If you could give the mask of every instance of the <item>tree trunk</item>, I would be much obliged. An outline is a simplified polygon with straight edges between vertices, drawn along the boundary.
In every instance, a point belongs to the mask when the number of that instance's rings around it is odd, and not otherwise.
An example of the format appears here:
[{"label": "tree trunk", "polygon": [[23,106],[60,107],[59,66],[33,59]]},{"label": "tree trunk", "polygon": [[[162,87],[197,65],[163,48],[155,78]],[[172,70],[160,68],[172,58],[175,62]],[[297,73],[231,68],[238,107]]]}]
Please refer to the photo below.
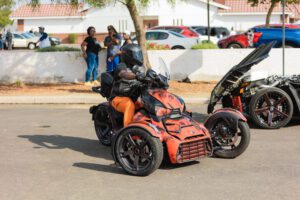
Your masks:
[{"label": "tree trunk", "polygon": [[277,2],[275,1],[271,1],[271,5],[268,11],[266,19],[266,26],[268,29],[270,25],[270,21],[271,17],[273,11],[276,6]]},{"label": "tree trunk", "polygon": [[146,47],[146,43],[145,32],[143,26],[143,24],[140,17],[134,0],[126,0],[126,5],[133,21],[133,23],[135,27],[136,33],[136,37],[138,42],[141,47],[143,53],[144,59],[144,63],[145,67],[150,68],[151,68],[150,62],[149,61]]}]

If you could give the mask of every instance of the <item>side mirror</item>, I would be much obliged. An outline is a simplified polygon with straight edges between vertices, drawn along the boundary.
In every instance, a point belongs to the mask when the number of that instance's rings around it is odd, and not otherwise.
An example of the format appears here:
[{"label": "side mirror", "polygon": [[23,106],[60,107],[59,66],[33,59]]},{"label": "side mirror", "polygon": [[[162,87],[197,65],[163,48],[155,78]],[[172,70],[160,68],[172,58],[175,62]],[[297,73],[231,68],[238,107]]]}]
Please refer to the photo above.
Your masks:
[{"label": "side mirror", "polygon": [[150,69],[148,69],[146,73],[146,76],[151,78],[154,79],[157,75],[157,74],[154,70]]}]

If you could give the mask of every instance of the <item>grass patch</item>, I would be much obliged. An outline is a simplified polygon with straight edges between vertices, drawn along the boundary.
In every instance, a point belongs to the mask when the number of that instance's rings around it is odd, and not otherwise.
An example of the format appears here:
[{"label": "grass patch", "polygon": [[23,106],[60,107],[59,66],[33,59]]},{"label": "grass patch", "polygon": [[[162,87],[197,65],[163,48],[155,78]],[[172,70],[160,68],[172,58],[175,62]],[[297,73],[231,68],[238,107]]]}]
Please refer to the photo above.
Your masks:
[{"label": "grass patch", "polygon": [[38,52],[56,52],[71,51],[82,51],[78,48],[70,47],[68,47],[53,46],[49,47],[35,50]]},{"label": "grass patch", "polygon": [[206,40],[205,40],[200,44],[198,44],[191,47],[191,49],[195,50],[200,49],[218,49],[218,46],[215,44]]}]

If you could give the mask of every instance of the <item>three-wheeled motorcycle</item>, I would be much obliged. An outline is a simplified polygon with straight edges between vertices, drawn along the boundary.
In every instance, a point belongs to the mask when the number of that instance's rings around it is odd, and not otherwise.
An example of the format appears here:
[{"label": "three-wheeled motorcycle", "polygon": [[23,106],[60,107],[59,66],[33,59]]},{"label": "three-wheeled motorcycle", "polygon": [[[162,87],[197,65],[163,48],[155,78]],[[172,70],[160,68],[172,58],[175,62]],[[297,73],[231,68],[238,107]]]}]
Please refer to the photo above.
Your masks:
[{"label": "three-wheeled motorcycle", "polygon": [[[186,106],[182,98],[168,92],[168,74],[165,66],[159,75],[154,70],[148,70],[146,74],[145,80],[132,82],[134,90],[140,94],[136,104],[136,112],[132,123],[126,127],[123,127],[123,114],[116,111],[111,105],[109,101],[91,107],[90,112],[94,121],[95,128],[98,139],[104,145],[111,146],[113,158],[126,172],[132,175],[143,176],[148,175],[157,169],[161,164],[163,158],[168,159],[172,164],[194,161],[209,156],[214,156],[224,158],[234,158],[242,154],[246,149],[250,141],[250,133],[247,121],[240,112],[233,109],[222,109],[217,111],[209,117],[203,125],[194,120],[191,113],[186,109]],[[109,98],[110,90],[114,80],[110,73],[103,73],[101,76],[101,87],[94,87],[93,91],[100,93],[103,97]]]},{"label": "three-wheeled motorcycle", "polygon": [[231,69],[217,84],[211,94],[210,102],[208,108],[208,113],[212,113],[217,102],[221,100],[223,108],[232,108],[243,113],[243,115],[252,120],[257,127],[268,129],[273,129],[282,127],[288,124],[293,116],[300,116],[300,75],[286,76],[279,76],[273,75],[268,77],[264,76],[259,76],[255,77],[247,73],[252,67],[268,57],[268,55],[275,43],[271,43],[267,44],[264,44],[257,48],[242,61]]}]

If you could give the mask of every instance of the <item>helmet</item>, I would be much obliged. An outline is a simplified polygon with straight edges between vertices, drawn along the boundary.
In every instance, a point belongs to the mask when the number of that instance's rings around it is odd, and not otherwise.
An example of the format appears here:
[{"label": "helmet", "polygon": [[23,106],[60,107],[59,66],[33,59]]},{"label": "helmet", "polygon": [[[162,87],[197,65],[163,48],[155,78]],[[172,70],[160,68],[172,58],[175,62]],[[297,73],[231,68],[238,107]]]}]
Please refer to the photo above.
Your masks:
[{"label": "helmet", "polygon": [[122,60],[127,66],[131,68],[132,67],[135,65],[143,65],[143,56],[142,51],[139,45],[135,44],[127,44],[129,45],[125,45],[122,49],[122,55],[121,53]]}]

